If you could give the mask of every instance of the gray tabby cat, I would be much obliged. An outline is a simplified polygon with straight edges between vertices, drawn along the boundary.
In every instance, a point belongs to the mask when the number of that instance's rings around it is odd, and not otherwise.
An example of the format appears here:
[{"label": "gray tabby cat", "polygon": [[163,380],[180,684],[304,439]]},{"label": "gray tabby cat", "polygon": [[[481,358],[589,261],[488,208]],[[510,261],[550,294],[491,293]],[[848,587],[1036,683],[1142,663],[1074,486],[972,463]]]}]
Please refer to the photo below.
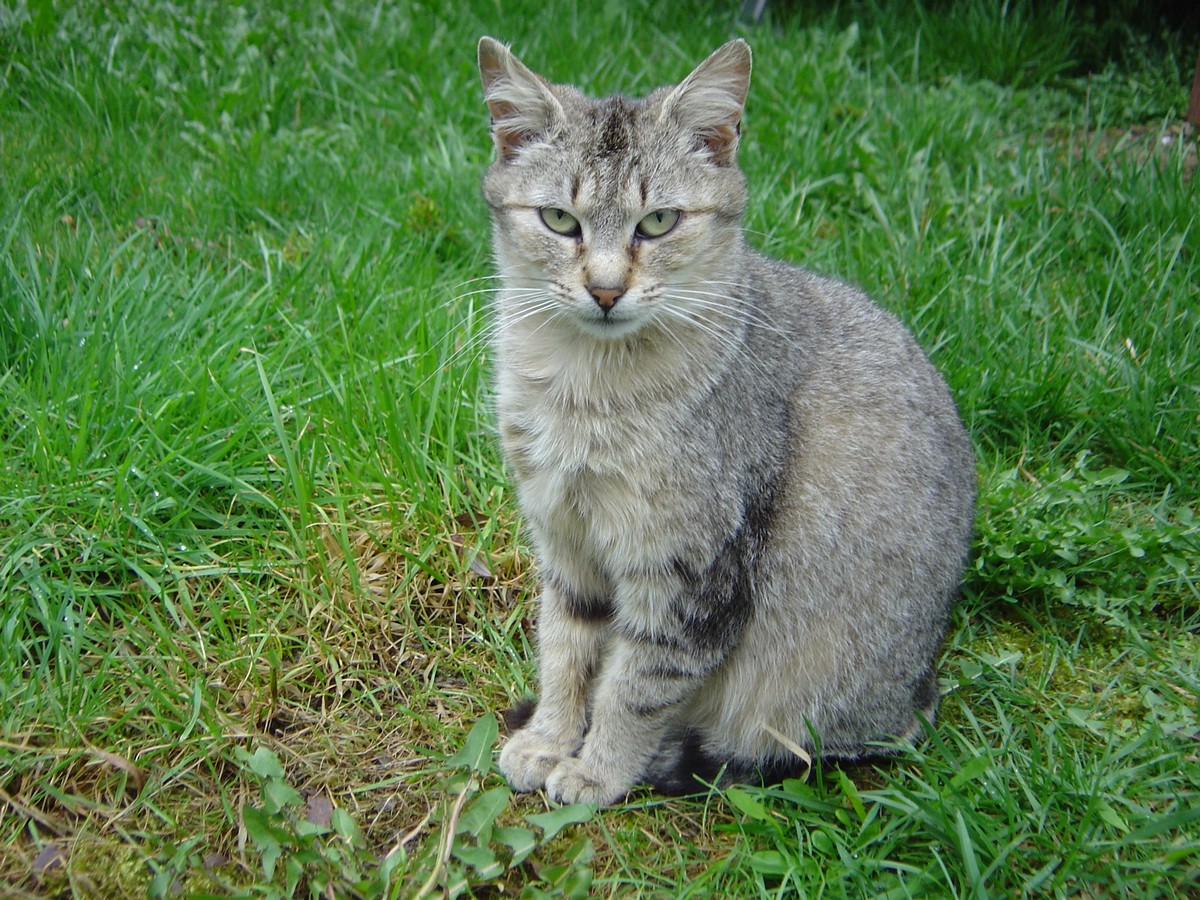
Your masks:
[{"label": "gray tabby cat", "polygon": [[855,288],[760,256],[745,245],[740,226],[748,194],[734,159],[752,62],[747,43],[737,39],[719,48],[682,82],[636,101],[619,95],[596,101],[535,75],[501,44],[485,36],[477,49],[497,156],[483,179],[501,282],[494,304],[498,418],[502,442],[540,564],[540,702],[502,749],[499,768],[519,792],[544,788],[556,801],[612,804],[641,782],[670,793],[701,789],[694,777],[777,778],[800,764],[794,748],[848,761],[881,754],[874,741],[918,738],[940,698],[934,670],[971,537],[975,489],[973,453],[945,384],[902,325]]}]

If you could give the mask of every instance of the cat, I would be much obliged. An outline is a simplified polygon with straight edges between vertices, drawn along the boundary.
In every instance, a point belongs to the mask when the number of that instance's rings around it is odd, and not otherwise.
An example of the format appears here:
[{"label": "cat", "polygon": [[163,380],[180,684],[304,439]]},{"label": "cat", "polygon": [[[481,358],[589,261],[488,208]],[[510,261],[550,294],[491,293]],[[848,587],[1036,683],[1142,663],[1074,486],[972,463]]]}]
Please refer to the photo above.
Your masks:
[{"label": "cat", "polygon": [[500,282],[493,301],[497,428],[539,566],[537,645],[541,696],[502,747],[498,766],[515,791],[544,790],[554,801],[613,805],[639,784],[672,794],[700,791],[700,780],[774,780],[802,767],[804,754],[848,762],[875,756],[920,737],[939,705],[935,668],[971,541],[975,503],[974,453],[945,383],[899,321],[854,287],[761,256],[746,245],[740,228],[748,194],[736,158],[751,68],[751,49],[740,39],[718,48],[680,83],[636,100],[617,95],[599,101],[534,74],[501,43],[484,36],[477,53],[496,155],[483,180]]}]

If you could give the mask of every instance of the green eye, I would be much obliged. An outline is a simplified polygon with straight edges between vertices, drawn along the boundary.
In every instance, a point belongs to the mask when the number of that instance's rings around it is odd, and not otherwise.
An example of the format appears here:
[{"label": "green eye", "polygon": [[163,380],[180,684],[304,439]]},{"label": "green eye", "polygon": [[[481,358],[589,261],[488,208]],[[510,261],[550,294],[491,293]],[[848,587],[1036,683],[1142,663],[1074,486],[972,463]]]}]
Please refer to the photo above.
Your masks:
[{"label": "green eye", "polygon": [[636,232],[639,237],[648,238],[656,238],[664,235],[671,231],[680,219],[680,214],[677,210],[663,209],[652,212],[643,218],[637,225]]},{"label": "green eye", "polygon": [[552,231],[560,235],[574,237],[580,235],[580,226],[577,219],[562,209],[554,208],[542,208],[540,212],[541,217],[546,226]]}]

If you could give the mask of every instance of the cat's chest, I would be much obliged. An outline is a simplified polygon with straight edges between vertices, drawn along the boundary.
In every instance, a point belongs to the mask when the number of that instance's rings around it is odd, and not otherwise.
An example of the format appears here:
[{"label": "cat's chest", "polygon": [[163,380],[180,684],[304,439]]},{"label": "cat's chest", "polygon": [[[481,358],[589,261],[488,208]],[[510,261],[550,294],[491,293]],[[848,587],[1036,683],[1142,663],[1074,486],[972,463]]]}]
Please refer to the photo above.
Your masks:
[{"label": "cat's chest", "polygon": [[635,409],[609,410],[583,409],[531,396],[500,406],[501,440],[515,476],[524,513],[544,529],[577,534],[578,538],[626,555],[636,555],[650,548],[638,546],[639,542],[656,541],[681,502],[681,479],[683,472],[696,469],[695,448],[699,445],[680,409],[650,404]]},{"label": "cat's chest", "polygon": [[653,405],[615,410],[563,404],[547,397],[527,396],[501,407],[500,420],[502,439],[506,452],[517,468],[518,478],[525,480],[539,473],[556,477],[576,476],[582,487],[595,480],[616,476],[633,481],[657,471],[666,463],[664,455],[686,429],[676,410]]}]

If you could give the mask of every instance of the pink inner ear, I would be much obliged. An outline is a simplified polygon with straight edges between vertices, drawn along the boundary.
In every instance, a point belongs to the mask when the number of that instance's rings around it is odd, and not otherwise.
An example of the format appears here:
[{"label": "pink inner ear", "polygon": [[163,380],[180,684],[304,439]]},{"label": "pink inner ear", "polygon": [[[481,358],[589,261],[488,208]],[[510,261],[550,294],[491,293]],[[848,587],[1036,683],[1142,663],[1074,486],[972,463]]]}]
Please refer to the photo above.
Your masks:
[{"label": "pink inner ear", "polygon": [[740,129],[738,123],[709,126],[704,129],[700,136],[711,155],[714,163],[724,166],[732,163],[735,155]]},{"label": "pink inner ear", "polygon": [[510,117],[514,115],[516,111],[516,107],[510,102],[501,100],[493,100],[488,102],[489,110],[493,123]]},{"label": "pink inner ear", "polygon": [[493,138],[501,158],[507,160],[512,158],[523,141],[524,135],[519,130],[504,126],[504,121],[514,116],[517,108],[511,103],[501,100],[493,100],[488,103],[491,120]]}]

